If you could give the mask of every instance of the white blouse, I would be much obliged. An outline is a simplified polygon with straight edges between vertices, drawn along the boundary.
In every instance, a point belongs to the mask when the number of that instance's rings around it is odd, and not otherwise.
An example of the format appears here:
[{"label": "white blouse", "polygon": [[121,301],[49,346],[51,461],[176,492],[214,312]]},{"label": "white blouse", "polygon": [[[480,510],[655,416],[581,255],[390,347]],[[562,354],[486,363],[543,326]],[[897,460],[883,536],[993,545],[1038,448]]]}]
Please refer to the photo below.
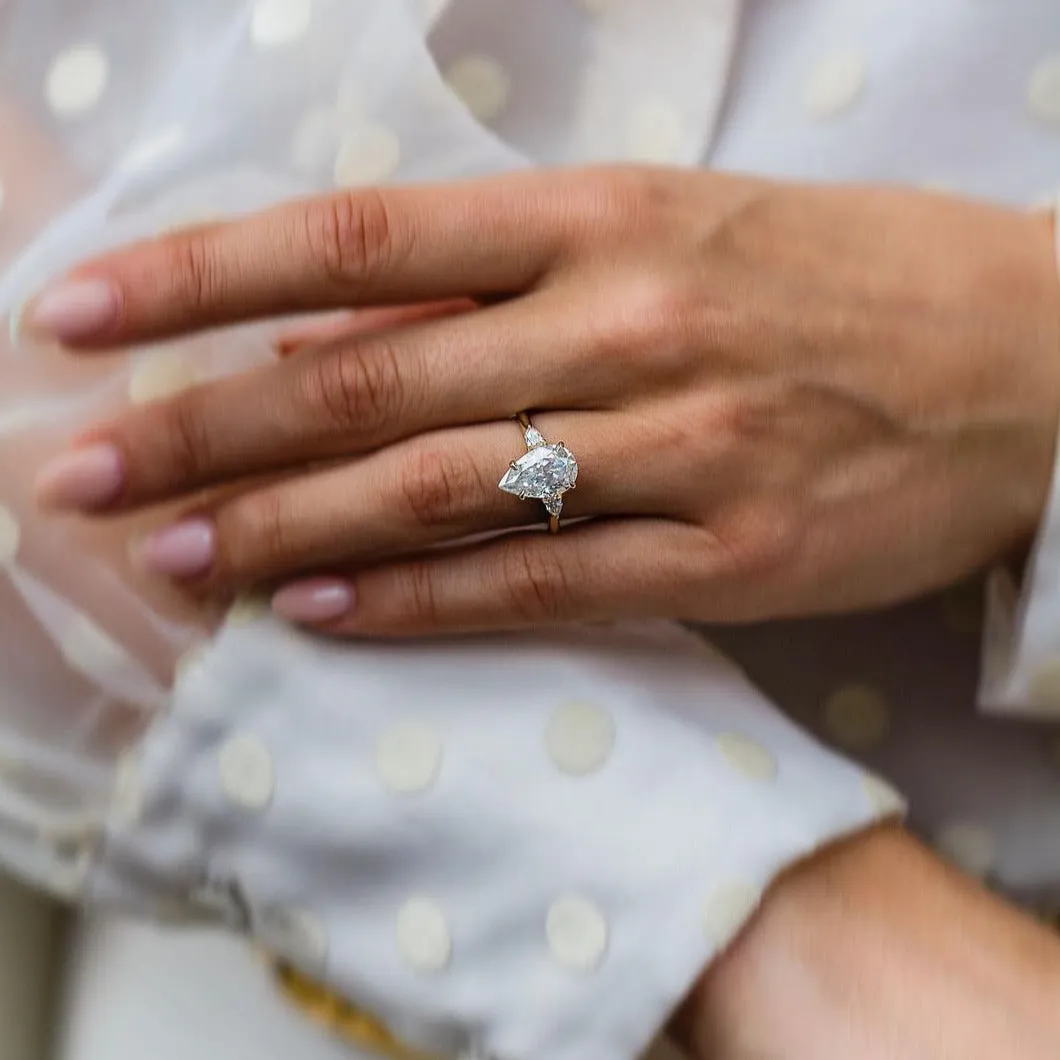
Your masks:
[{"label": "white blouse", "polygon": [[[29,499],[34,472],[81,427],[119,408],[267,360],[270,324],[79,363],[19,337],[19,306],[47,280],[88,254],[123,241],[338,185],[453,178],[540,163],[629,160],[713,166],[799,180],[899,182],[1024,205],[1056,194],[1060,171],[1060,8],[1034,0],[862,0],[534,0],[399,3],[395,0],[8,0],[0,6],[0,309],[12,322],[0,352],[0,862],[68,898],[145,915],[220,923],[250,936],[382,1019],[400,1041],[431,1052],[484,1054],[504,1060],[633,1055],[648,1042],[697,975],[734,936],[782,867],[828,840],[901,812],[950,859],[1037,910],[1060,906],[1060,497],[1055,490],[1023,585],[1004,572],[882,614],[710,631],[710,643],[666,622],[429,646],[327,645],[243,604],[212,638],[198,615],[130,568],[127,545],[146,517],[101,529],[41,516]],[[181,657],[175,690],[164,676]]]}]

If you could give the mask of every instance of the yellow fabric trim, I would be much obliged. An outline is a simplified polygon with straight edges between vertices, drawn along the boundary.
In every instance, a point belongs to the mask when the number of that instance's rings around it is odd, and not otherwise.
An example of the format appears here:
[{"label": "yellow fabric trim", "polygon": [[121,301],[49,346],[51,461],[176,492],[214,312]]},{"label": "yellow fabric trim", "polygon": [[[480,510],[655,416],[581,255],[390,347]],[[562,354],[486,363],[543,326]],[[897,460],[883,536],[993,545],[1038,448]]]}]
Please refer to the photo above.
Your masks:
[{"label": "yellow fabric trim", "polygon": [[283,962],[275,962],[274,973],[279,990],[288,1001],[310,1019],[340,1037],[363,1049],[388,1060],[442,1060],[442,1058],[410,1048],[397,1040],[382,1021],[358,1008],[342,997],[308,978]]}]

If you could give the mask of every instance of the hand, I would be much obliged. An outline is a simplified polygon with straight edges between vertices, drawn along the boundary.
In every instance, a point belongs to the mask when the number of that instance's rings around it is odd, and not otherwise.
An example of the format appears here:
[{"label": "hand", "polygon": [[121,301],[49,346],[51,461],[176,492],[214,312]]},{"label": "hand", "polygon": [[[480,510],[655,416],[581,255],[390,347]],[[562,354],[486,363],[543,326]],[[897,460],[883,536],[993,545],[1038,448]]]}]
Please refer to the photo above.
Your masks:
[{"label": "hand", "polygon": [[[201,387],[93,429],[38,483],[41,503],[101,515],[219,486],[180,524],[146,541],[141,557],[153,569],[209,591],[258,583],[287,584],[274,603],[288,617],[351,635],[407,635],[646,616],[735,621],[883,605],[949,582],[1030,541],[1048,492],[1060,404],[1060,298],[1048,219],[909,191],[791,186],[704,172],[606,169],[527,174],[459,186],[346,193],[284,206],[248,220],[171,236],[94,261],[34,302],[27,327],[86,352],[275,314],[441,302],[442,311],[402,310],[381,328],[332,329],[274,366]],[[523,528],[544,516],[540,506],[499,492],[497,480],[524,448],[514,415],[525,408],[548,440],[566,442],[581,462],[578,489],[565,497],[567,518],[589,517],[554,537]]]},{"label": "hand", "polygon": [[695,1060],[949,1060],[995,1060],[1000,1057],[1046,1060],[1060,1055],[1060,1009],[1054,1000],[1060,987],[1060,939],[944,865],[896,827],[860,834],[805,861],[779,879],[734,945],[705,974],[675,1020],[674,1036]]}]

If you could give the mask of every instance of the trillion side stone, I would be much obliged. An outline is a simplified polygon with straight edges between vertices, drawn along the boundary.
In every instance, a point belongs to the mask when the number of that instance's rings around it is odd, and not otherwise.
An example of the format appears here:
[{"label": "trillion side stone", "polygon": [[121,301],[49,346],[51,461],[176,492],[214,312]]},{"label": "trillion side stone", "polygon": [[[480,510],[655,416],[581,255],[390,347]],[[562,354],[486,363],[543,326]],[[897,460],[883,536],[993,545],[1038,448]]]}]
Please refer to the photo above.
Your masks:
[{"label": "trillion side stone", "polygon": [[556,504],[565,492],[575,487],[579,470],[575,456],[561,443],[551,444],[545,443],[531,449],[511,466],[499,483],[499,488],[522,499],[532,498],[545,502],[547,506]]}]

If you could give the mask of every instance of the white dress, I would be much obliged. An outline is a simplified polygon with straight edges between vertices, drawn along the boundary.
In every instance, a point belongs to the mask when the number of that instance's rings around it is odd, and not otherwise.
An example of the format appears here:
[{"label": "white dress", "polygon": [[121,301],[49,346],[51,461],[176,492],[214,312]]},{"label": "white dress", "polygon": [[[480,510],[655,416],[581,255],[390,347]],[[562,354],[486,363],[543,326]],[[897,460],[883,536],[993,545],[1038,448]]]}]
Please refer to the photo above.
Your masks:
[{"label": "white dress", "polygon": [[[647,1043],[695,977],[741,926],[778,870],[819,844],[901,811],[951,859],[1035,909],[1060,907],[1060,519],[1051,505],[1022,586],[1004,572],[879,615],[711,631],[712,645],[665,622],[427,647],[326,646],[243,603],[213,638],[203,618],[129,568],[128,537],[160,513],[97,528],[40,516],[28,500],[33,474],[76,430],[130,401],[143,401],[268,358],[272,324],[84,363],[18,340],[18,307],[45,281],[88,254],[125,240],[332,186],[459,177],[539,163],[621,159],[714,166],[805,180],[886,180],[1030,205],[1060,183],[1060,10],[1039,0],[863,0],[534,0],[399,4],[396,0],[151,0],[9,0],[0,7],[0,312],[12,316],[11,342],[0,342],[0,859],[14,872],[62,896],[143,916],[218,923],[263,945],[380,1018],[401,1042],[437,1053],[475,1052],[507,1060],[634,1054]],[[73,970],[63,1060],[108,1060],[142,1039],[138,1022],[119,1013],[135,991],[170,992],[179,979],[192,1018],[163,1010],[151,1028],[179,1057],[247,1031],[256,1057],[338,1048],[258,1003],[261,969],[233,940],[180,938],[92,922]]]}]

